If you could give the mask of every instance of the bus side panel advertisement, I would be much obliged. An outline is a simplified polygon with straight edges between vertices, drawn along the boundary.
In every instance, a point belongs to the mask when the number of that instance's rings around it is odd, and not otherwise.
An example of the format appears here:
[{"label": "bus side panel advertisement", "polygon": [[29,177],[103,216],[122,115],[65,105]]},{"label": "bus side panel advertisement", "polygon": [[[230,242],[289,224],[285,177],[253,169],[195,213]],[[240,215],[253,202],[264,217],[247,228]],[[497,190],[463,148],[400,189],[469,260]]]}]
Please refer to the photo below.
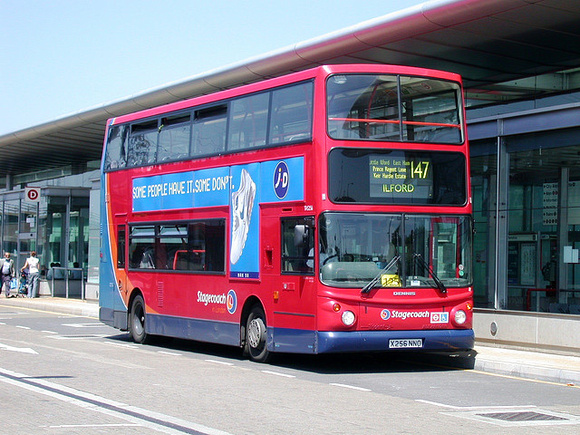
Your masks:
[{"label": "bus side panel advertisement", "polygon": [[304,157],[297,157],[287,159],[185,172],[135,178],[132,185],[132,212],[160,211],[215,206],[230,206],[231,226],[230,230],[231,238],[229,255],[232,278],[259,278],[259,235],[260,221],[259,204],[269,202],[299,201],[304,199]]},{"label": "bus side panel advertisement", "polygon": [[259,220],[260,216],[259,209],[255,205],[260,203],[260,163],[250,164],[231,167],[231,192],[230,223],[230,233],[231,237],[230,246],[230,271],[232,278],[259,278]]}]

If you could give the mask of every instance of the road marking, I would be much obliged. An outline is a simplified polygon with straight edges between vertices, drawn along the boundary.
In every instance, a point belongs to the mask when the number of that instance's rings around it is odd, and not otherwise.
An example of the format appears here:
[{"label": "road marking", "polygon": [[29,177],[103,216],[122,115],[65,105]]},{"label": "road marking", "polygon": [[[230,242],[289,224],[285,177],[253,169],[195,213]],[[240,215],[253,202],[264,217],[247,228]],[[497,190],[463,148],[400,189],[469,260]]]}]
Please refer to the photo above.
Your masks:
[{"label": "road marking", "polygon": [[296,378],[296,376],[278,372],[266,370],[262,370],[263,373],[269,374],[282,377],[291,378]]},{"label": "road marking", "polygon": [[136,423],[129,423],[125,424],[94,424],[76,425],[70,424],[56,425],[48,426],[48,428],[98,428],[121,427],[142,427],[143,425]]},{"label": "road marking", "polygon": [[107,334],[92,334],[90,335],[58,335],[49,337],[49,338],[57,340],[70,340],[87,339],[100,338],[104,338],[108,336]]},{"label": "road marking", "polygon": [[118,347],[123,347],[131,349],[140,349],[141,347],[140,345],[132,343],[127,343],[107,342],[103,343],[109,345],[110,345]]},{"label": "road marking", "polygon": [[40,394],[45,395],[72,405],[98,412],[141,426],[160,432],[171,434],[224,435],[231,435],[226,432],[164,414],[140,408],[127,404],[118,402],[99,396],[54,383],[46,380],[14,372],[0,368],[0,381]]},{"label": "road marking", "polygon": [[166,351],[157,351],[157,353],[167,355],[178,356],[182,356],[182,354],[181,353]]},{"label": "road marking", "polygon": [[214,360],[207,359],[206,362],[209,362],[224,365],[228,366],[232,366],[235,364],[231,363],[222,361]]},{"label": "road marking", "polygon": [[349,385],[345,384],[335,383],[330,383],[330,385],[345,388],[360,391],[371,392],[372,390],[365,388]]},{"label": "road marking", "polygon": [[61,325],[75,328],[85,328],[98,327],[102,327],[105,326],[101,323],[69,323],[71,324],[66,323]]},{"label": "road marking", "polygon": [[52,334],[58,334],[58,332],[54,331],[44,330],[40,331],[43,333]]},{"label": "road marking", "polygon": [[33,354],[37,354],[39,353],[30,348],[20,348],[11,346],[1,343],[0,344],[0,349],[15,352]]},{"label": "road marking", "polygon": [[499,406],[457,406],[436,402],[421,399],[417,399],[414,401],[418,402],[446,408],[450,409],[466,411],[471,410],[502,409],[514,410],[517,409],[525,409],[534,408],[536,405],[517,405],[509,406],[511,405]]},{"label": "road marking", "polygon": [[29,327],[19,325],[16,325],[16,328],[28,330],[32,329]]}]

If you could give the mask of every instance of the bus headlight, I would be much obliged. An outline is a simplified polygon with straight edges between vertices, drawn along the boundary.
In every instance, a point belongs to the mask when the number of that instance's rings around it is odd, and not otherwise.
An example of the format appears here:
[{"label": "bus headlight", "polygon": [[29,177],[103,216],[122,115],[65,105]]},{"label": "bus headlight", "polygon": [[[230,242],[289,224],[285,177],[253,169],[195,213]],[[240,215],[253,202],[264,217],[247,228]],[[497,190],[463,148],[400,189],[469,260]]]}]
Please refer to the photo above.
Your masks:
[{"label": "bus headlight", "polygon": [[457,310],[454,315],[454,320],[456,324],[461,325],[465,323],[467,319],[467,315],[466,315],[465,311],[461,310]]},{"label": "bus headlight", "polygon": [[355,315],[352,311],[348,311],[348,310],[343,312],[341,317],[342,321],[345,326],[351,326],[354,324],[355,320]]}]

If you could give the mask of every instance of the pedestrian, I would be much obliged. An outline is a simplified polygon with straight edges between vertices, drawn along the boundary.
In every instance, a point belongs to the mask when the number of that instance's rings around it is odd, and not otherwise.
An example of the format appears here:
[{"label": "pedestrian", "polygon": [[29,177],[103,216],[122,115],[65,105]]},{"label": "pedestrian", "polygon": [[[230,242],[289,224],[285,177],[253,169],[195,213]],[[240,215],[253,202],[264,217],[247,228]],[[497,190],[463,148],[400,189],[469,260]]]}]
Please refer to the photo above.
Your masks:
[{"label": "pedestrian", "polygon": [[0,268],[2,276],[2,285],[0,288],[0,295],[3,288],[4,289],[6,298],[12,297],[10,294],[10,284],[11,280],[15,277],[15,273],[14,262],[10,257],[10,253],[5,251],[4,257],[1,261]]},{"label": "pedestrian", "polygon": [[36,252],[32,251],[26,261],[26,262],[21,269],[21,273],[28,267],[28,285],[29,283],[28,292],[28,297],[33,298],[37,297],[39,278],[40,273],[39,268],[39,260],[36,256]]}]

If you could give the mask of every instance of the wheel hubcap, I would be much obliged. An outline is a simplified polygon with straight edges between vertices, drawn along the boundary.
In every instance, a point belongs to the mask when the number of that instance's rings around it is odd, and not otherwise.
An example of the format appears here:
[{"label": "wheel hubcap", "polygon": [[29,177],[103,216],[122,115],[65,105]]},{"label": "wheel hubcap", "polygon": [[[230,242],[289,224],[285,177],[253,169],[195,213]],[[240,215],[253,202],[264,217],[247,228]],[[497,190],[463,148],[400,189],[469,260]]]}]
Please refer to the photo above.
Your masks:
[{"label": "wheel hubcap", "polygon": [[263,322],[258,318],[252,320],[249,325],[248,332],[248,340],[250,347],[254,348],[258,348],[263,340]]}]

